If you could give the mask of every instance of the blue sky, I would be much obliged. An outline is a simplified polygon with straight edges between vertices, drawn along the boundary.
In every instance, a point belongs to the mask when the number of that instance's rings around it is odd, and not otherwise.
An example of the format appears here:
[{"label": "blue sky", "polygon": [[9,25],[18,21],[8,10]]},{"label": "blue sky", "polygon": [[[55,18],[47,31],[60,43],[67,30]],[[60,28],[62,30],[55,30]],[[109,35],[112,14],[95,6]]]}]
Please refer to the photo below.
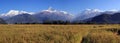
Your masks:
[{"label": "blue sky", "polygon": [[50,6],[58,10],[63,10],[73,14],[76,14],[83,10],[90,8],[88,9],[93,9],[108,10],[115,9],[119,10],[120,8],[120,0],[0,0],[0,14],[3,13],[5,13],[9,11],[10,10],[22,10],[30,12],[38,12],[42,10],[44,10],[48,8]]}]

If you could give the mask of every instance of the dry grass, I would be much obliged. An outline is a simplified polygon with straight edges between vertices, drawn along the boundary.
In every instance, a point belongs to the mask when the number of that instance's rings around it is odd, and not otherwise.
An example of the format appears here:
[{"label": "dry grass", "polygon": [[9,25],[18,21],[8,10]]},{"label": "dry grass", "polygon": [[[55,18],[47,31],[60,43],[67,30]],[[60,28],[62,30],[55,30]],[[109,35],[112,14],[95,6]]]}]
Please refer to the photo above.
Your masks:
[{"label": "dry grass", "polygon": [[107,29],[117,28],[118,30],[120,27],[120,25],[115,25],[117,24],[113,25],[39,25],[35,24],[37,25],[0,25],[0,43],[120,43],[120,39],[119,35],[117,35],[111,31],[107,31]]}]

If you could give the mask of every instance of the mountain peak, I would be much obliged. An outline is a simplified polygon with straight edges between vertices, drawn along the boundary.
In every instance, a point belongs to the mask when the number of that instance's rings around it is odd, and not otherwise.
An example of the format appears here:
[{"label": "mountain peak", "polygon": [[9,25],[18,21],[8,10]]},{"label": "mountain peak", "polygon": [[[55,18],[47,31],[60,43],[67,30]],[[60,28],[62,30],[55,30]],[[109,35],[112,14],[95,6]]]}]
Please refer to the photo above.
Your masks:
[{"label": "mountain peak", "polygon": [[29,12],[23,11],[13,10],[11,10],[7,13],[1,14],[1,16],[14,16],[20,14],[28,13],[29,14],[35,14],[33,12]]},{"label": "mountain peak", "polygon": [[49,8],[47,10],[43,10],[39,13],[50,14],[54,14],[52,13],[57,14],[68,14],[68,12],[59,10],[56,10],[51,7],[47,7]]},{"label": "mountain peak", "polygon": [[87,9],[82,12],[103,12],[101,10],[97,9]]},{"label": "mountain peak", "polygon": [[83,15],[88,14],[86,15],[91,14],[94,15],[92,14],[97,14],[101,12],[104,12],[98,9],[87,9],[83,11],[82,10],[81,15]]},{"label": "mountain peak", "polygon": [[49,11],[53,11],[55,10],[51,7],[49,7],[48,9]]},{"label": "mountain peak", "polygon": [[11,10],[6,14],[15,14],[15,15],[19,13],[19,11],[17,10]]},{"label": "mountain peak", "polygon": [[51,13],[56,12],[58,11],[52,8],[53,7],[48,7],[48,9],[46,10],[41,11],[44,12],[48,12]]}]

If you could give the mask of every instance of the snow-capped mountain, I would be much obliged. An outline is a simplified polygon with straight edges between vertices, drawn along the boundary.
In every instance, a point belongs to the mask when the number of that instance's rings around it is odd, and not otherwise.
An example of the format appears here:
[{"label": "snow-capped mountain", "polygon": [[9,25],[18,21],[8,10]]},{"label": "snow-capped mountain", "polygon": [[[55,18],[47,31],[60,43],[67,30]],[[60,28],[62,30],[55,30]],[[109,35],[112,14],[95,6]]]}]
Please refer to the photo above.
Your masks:
[{"label": "snow-capped mountain", "polygon": [[[66,21],[70,21],[72,19],[72,15],[64,11],[59,11],[51,8],[51,7],[49,8],[47,9],[49,10],[42,10],[41,12],[35,13],[31,13],[23,11],[18,11],[12,10],[5,14],[1,15],[1,17],[5,19],[7,22],[7,23],[11,24],[18,23],[41,23],[45,21],[50,21],[55,20],[55,21],[59,20]],[[7,19],[6,20],[6,18],[7,18]]]},{"label": "snow-capped mountain", "polygon": [[36,18],[31,15],[26,13],[22,14],[20,14],[12,17],[6,20],[7,23],[9,24],[22,23],[38,23],[37,19],[34,19]]},{"label": "snow-capped mountain", "polygon": [[76,16],[75,20],[79,21],[82,20],[83,20],[94,17],[101,14],[103,11],[96,9],[87,9],[81,12],[81,13]]},{"label": "snow-capped mountain", "polygon": [[104,14],[106,13],[93,17],[94,18],[90,18],[92,19],[86,22],[88,23],[92,23],[101,24],[119,24],[120,22],[120,18],[119,20],[120,16],[120,11],[118,14],[117,12],[113,14]]},{"label": "snow-capped mountain", "polygon": [[4,19],[7,19],[14,16],[25,13],[31,14],[31,15],[35,13],[31,12],[21,11],[15,10],[11,10],[7,13],[1,14],[0,17]]},{"label": "snow-capped mountain", "polygon": [[1,14],[1,16],[0,17],[7,21],[7,23],[11,23],[9,24],[14,23],[42,23],[46,21],[60,21],[58,20],[65,21],[79,22],[83,21],[81,22],[88,21],[92,20],[92,18],[98,16],[102,14],[110,14],[111,15],[116,13],[120,13],[120,11],[118,10],[114,10],[102,11],[98,9],[87,9],[83,11],[76,16],[73,16],[73,15],[66,12],[67,11],[62,11],[56,10],[51,7],[50,6],[47,10],[43,10],[39,12],[35,13],[23,11],[13,10],[11,10],[7,13]]},{"label": "snow-capped mountain", "polygon": [[44,10],[33,15],[34,16],[37,18],[39,18],[40,22],[42,20],[43,21],[52,20],[56,20],[69,21],[72,19],[72,15],[64,11],[59,11],[51,8],[51,7],[49,8],[47,9],[49,10]]},{"label": "snow-capped mountain", "polygon": [[108,10],[110,11],[105,11],[102,13],[106,14],[110,14],[119,13],[120,11],[118,10]]},{"label": "snow-capped mountain", "polygon": [[120,11],[118,10],[112,10],[104,11],[97,9],[87,9],[81,12],[81,13],[76,16],[76,19],[75,17],[73,22],[83,22],[92,20],[92,18],[93,18],[100,15],[104,14],[108,14],[111,15],[116,13],[120,13]]}]

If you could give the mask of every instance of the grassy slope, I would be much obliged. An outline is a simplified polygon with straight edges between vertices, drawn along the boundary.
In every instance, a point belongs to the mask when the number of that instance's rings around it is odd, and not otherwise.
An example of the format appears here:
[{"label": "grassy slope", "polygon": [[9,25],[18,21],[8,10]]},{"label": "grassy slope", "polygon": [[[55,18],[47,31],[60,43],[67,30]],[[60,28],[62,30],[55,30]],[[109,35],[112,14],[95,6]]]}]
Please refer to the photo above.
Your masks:
[{"label": "grassy slope", "polygon": [[120,43],[120,36],[118,35],[115,34],[117,33],[110,31],[106,31],[109,29],[119,29],[120,27],[120,25],[0,25],[0,43]]}]

